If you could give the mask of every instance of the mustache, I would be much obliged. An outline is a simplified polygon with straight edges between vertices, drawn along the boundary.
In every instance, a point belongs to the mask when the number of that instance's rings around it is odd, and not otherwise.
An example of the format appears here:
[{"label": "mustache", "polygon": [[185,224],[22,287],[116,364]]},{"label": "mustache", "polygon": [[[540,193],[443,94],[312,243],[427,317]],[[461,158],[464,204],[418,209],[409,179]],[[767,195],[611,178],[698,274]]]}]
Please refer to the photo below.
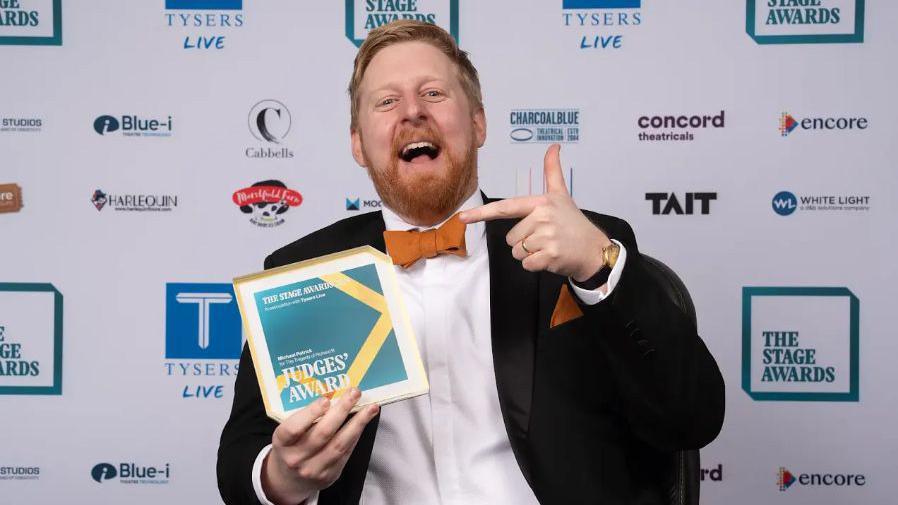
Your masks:
[{"label": "mustache", "polygon": [[411,142],[420,141],[430,142],[439,148],[443,143],[443,139],[441,135],[429,125],[417,127],[410,127],[401,129],[397,131],[394,137],[392,145],[392,151],[397,157],[401,155],[402,149]]}]

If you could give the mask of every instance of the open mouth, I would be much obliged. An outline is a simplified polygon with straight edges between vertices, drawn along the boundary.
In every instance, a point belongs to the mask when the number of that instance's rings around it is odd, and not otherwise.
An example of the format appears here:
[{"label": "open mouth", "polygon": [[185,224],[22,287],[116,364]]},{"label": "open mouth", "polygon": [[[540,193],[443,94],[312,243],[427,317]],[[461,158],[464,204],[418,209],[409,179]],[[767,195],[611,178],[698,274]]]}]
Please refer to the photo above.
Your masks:
[{"label": "open mouth", "polygon": [[439,146],[432,142],[428,141],[416,141],[405,145],[400,151],[399,158],[406,162],[411,162],[420,157],[425,156],[432,160],[438,156],[440,152]]}]

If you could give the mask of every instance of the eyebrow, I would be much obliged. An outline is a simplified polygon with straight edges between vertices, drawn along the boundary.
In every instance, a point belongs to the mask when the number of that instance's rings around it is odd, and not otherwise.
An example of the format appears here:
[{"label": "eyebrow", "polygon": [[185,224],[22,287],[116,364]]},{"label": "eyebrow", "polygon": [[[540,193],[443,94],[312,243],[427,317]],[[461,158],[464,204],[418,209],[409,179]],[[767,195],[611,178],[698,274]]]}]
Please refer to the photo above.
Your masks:
[{"label": "eyebrow", "polygon": [[[375,95],[387,90],[394,89],[399,86],[399,83],[394,81],[386,84],[370,91],[370,94],[375,94]],[[444,79],[436,77],[430,76],[426,76],[420,80],[421,83],[438,82],[442,84],[445,83]]]}]

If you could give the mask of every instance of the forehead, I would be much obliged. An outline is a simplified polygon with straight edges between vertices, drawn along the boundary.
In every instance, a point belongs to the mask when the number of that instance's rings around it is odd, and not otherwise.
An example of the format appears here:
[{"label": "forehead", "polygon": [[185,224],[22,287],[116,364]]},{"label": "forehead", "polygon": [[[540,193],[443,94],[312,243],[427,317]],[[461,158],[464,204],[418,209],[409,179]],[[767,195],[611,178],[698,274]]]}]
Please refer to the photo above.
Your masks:
[{"label": "forehead", "polygon": [[458,78],[455,66],[451,60],[438,49],[429,43],[418,41],[409,41],[391,45],[377,52],[370,62],[365,71],[361,84],[362,92],[368,92],[387,87],[406,85],[414,85],[423,80],[441,80],[454,84]]}]

